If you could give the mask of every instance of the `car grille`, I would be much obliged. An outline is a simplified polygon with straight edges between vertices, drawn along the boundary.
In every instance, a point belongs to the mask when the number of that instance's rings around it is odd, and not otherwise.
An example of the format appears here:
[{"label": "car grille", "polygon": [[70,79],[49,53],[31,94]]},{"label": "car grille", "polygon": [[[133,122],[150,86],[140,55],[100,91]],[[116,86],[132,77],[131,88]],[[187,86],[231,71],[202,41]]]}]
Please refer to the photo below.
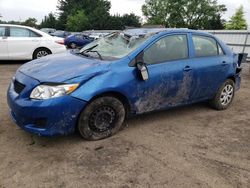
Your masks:
[{"label": "car grille", "polygon": [[13,85],[14,83],[14,91],[19,94],[20,94],[25,87],[25,85],[21,83],[16,80],[15,79]]}]

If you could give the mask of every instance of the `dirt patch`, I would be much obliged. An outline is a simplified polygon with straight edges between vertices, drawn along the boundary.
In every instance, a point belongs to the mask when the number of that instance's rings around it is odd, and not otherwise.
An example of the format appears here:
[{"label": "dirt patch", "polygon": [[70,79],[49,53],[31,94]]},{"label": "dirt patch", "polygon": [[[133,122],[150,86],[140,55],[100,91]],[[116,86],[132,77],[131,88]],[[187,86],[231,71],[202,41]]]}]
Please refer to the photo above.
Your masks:
[{"label": "dirt patch", "polygon": [[160,112],[143,115],[127,120],[128,127],[111,138],[95,142],[83,141],[77,134],[64,137],[48,138],[38,137],[25,132],[16,126],[11,120],[8,114],[8,109],[6,101],[6,93],[8,85],[15,71],[22,64],[0,64],[0,146],[0,187],[103,187],[190,187],[194,188],[203,187],[244,187],[249,188],[250,182],[250,83],[249,66],[245,64],[241,90],[236,93],[236,97],[231,107],[225,111],[216,111],[212,109],[205,103],[182,107]]}]

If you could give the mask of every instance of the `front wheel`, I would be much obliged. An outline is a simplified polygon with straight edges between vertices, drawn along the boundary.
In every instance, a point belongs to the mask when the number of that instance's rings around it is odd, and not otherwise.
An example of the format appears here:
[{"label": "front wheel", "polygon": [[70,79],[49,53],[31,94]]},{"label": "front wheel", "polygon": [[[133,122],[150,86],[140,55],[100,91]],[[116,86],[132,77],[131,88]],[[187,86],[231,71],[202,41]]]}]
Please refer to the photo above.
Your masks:
[{"label": "front wheel", "polygon": [[235,90],[235,86],[233,80],[229,79],[225,81],[218,91],[216,95],[210,102],[211,106],[216,109],[219,110],[224,110],[228,108],[232,102],[234,97]]},{"label": "front wheel", "polygon": [[124,121],[126,112],[123,103],[116,98],[112,97],[102,97],[94,100],[87,106],[81,114],[79,118],[78,125],[78,129],[82,137],[87,140],[98,140],[106,138],[111,136],[118,132],[122,126],[122,125]]}]

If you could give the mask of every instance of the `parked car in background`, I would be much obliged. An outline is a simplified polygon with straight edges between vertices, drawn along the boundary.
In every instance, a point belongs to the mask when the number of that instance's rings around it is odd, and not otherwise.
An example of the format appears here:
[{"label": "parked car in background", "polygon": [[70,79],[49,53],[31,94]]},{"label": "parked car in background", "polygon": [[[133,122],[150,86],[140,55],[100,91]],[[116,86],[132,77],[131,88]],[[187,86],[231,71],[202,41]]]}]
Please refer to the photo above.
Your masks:
[{"label": "parked car in background", "polygon": [[91,38],[83,34],[73,34],[75,35],[71,35],[65,38],[64,43],[68,48],[74,49],[80,47],[82,47],[88,44],[94,40],[94,39]]},{"label": "parked car in background", "polygon": [[48,34],[54,33],[56,30],[57,29],[49,28],[44,28],[40,29],[40,30]]},{"label": "parked car in background", "polygon": [[89,37],[94,39],[95,40],[96,40],[109,34],[111,33],[93,33],[89,35]]},{"label": "parked car in background", "polygon": [[57,36],[55,37],[65,38],[71,34],[70,32],[59,30],[56,31],[52,33],[49,34],[52,36]]},{"label": "parked car in background", "polygon": [[10,85],[7,96],[12,118],[20,127],[29,132],[44,136],[65,135],[78,130],[83,138],[90,140],[98,140],[111,136],[120,130],[126,116],[145,113],[203,101],[209,101],[212,107],[218,110],[226,110],[232,102],[236,91],[240,88],[241,81],[238,55],[233,53],[225,44],[211,34],[185,29],[135,29],[114,33],[88,44],[80,50],[72,50],[65,53],[47,57],[33,61],[22,66],[18,69]]},{"label": "parked car in background", "polygon": [[26,60],[39,58],[47,55],[61,52],[65,52],[67,50],[63,44],[63,39],[57,37],[53,37],[39,30],[29,27],[17,25],[5,24],[0,24],[0,60]]}]

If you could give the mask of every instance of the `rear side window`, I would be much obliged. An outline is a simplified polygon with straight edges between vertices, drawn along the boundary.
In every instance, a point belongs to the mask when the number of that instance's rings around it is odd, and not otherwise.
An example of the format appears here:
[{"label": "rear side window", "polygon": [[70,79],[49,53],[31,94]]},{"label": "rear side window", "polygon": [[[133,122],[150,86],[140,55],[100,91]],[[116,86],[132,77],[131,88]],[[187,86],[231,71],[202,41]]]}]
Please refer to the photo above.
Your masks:
[{"label": "rear side window", "polygon": [[212,37],[201,36],[193,35],[193,40],[195,49],[195,53],[196,57],[205,57],[214,56],[223,55],[224,53],[222,49],[215,39],[211,38]]},{"label": "rear side window", "polygon": [[150,64],[162,63],[164,62],[188,58],[188,51],[187,36],[183,34],[184,35],[173,35],[165,37],[159,40],[150,47],[144,52],[144,59],[145,63]]},{"label": "rear side window", "polygon": [[0,27],[0,37],[1,37],[5,36],[5,27]]},{"label": "rear side window", "polygon": [[10,37],[40,37],[40,35],[32,31],[25,28],[10,27]]}]

